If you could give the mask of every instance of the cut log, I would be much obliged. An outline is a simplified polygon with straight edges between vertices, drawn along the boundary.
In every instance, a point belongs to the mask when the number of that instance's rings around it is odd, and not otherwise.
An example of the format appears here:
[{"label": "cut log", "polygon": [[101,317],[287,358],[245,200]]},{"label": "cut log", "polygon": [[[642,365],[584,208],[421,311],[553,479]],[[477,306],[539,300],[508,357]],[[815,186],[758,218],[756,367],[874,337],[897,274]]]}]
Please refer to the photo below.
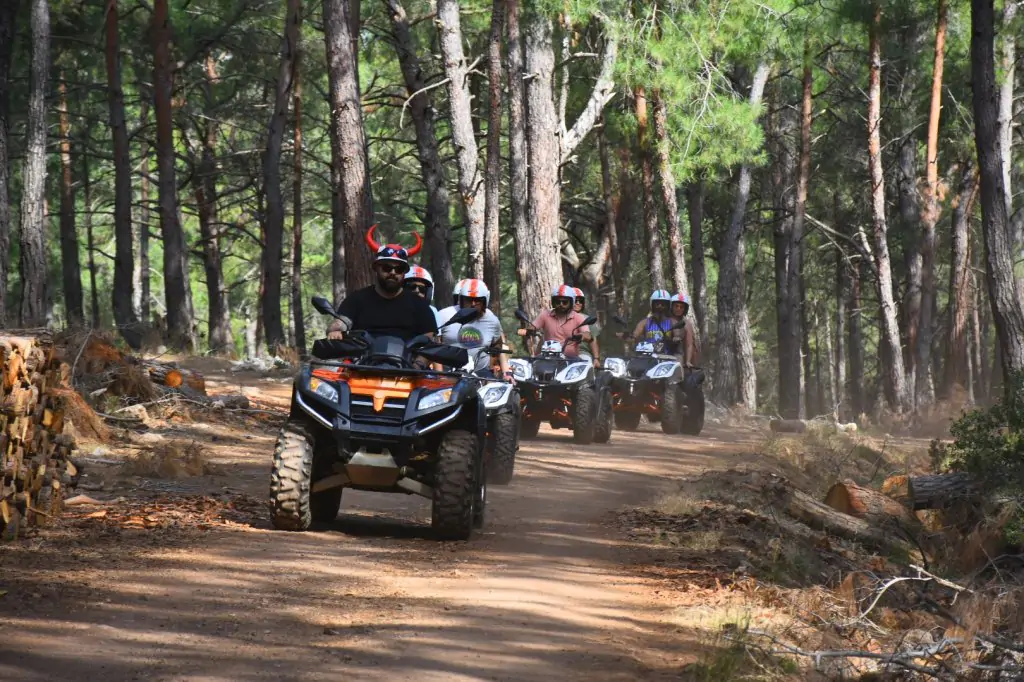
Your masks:
[{"label": "cut log", "polygon": [[979,491],[969,474],[963,473],[951,473],[919,476],[910,478],[908,484],[908,495],[912,502],[914,510],[935,509],[940,509],[959,502],[970,500],[978,495]]},{"label": "cut log", "polygon": [[886,527],[897,524],[907,529],[917,528],[919,525],[916,519],[907,508],[894,499],[872,489],[861,486],[850,480],[835,483],[828,491],[824,501],[826,505],[838,511],[864,520],[877,527]]},{"label": "cut log", "polygon": [[912,502],[909,492],[909,476],[904,474],[899,474],[887,477],[881,487],[881,493],[895,500],[907,508],[912,510]]},{"label": "cut log", "polygon": [[169,365],[161,364],[151,364],[147,363],[147,368],[151,379],[154,383],[173,388],[178,388],[184,384],[184,375],[181,370]]},{"label": "cut log", "polygon": [[806,430],[806,422],[799,420],[785,420],[773,419],[770,423],[770,431],[778,433],[804,433]]},{"label": "cut log", "polygon": [[62,368],[50,334],[42,333],[37,336],[21,335],[0,335],[0,433],[0,536],[13,539],[26,527],[45,523],[60,514],[65,494],[77,479],[77,469],[69,459],[75,447],[74,439],[63,433],[68,404],[60,386],[61,378],[68,373]]},{"label": "cut log", "polygon": [[890,528],[886,529],[875,528],[866,521],[837,511],[825,504],[798,490],[789,489],[785,495],[785,504],[788,514],[814,528],[860,543],[887,553],[895,551],[908,555],[913,551],[913,547]]}]

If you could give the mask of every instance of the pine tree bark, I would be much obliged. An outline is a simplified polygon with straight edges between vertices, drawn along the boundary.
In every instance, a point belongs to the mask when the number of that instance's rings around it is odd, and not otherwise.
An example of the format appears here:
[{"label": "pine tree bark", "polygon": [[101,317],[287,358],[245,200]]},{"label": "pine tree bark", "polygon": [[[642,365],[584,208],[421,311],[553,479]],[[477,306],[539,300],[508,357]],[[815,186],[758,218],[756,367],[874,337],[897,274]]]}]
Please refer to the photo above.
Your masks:
[{"label": "pine tree bark", "polygon": [[111,293],[115,324],[126,342],[134,349],[140,348],[142,339],[134,309],[134,269],[133,234],[131,212],[132,200],[131,163],[122,82],[119,40],[119,21],[117,0],[107,0],[105,11],[105,60],[109,119],[113,145],[114,163],[114,218],[115,250],[114,281]]},{"label": "pine tree bark", "polygon": [[10,156],[8,136],[10,128],[10,69],[13,50],[14,23],[21,0],[10,0],[0,4],[0,327],[5,326],[8,316],[8,266],[10,255],[11,214],[9,189],[10,171]]},{"label": "pine tree bark", "polygon": [[950,275],[949,327],[947,333],[947,358],[940,395],[945,398],[951,398],[956,387],[965,388],[968,383],[968,316],[971,311],[972,301],[969,240],[970,236],[970,218],[977,193],[977,167],[970,163],[966,163],[960,173],[959,191],[953,205]]},{"label": "pine tree bark", "polygon": [[484,210],[483,183],[478,166],[478,154],[473,125],[468,67],[462,47],[462,33],[457,0],[437,0],[437,21],[440,47],[448,83],[451,135],[456,154],[456,163],[458,171],[458,185],[467,238],[467,273],[470,278],[484,278]]},{"label": "pine tree bark", "polygon": [[82,163],[82,175],[84,210],[83,220],[85,224],[87,243],[87,258],[90,288],[91,309],[90,313],[91,325],[93,329],[100,328],[101,316],[97,283],[97,267],[95,261],[95,245],[93,229],[91,180],[88,150],[84,148],[81,155]]},{"label": "pine tree bark", "polygon": [[484,256],[484,280],[492,283],[490,308],[499,316],[501,309],[500,262],[500,207],[502,88],[503,67],[501,50],[504,28],[505,0],[493,0],[488,50],[488,102],[487,149],[485,175]]},{"label": "pine tree bark", "polygon": [[414,126],[421,174],[426,190],[425,222],[424,233],[427,265],[434,279],[436,296],[441,291],[447,296],[454,288],[450,249],[449,196],[435,129],[436,113],[429,93],[423,91],[427,86],[406,12],[399,0],[383,0],[391,18],[395,46],[409,101],[408,107]]},{"label": "pine tree bark", "polygon": [[641,85],[634,89],[635,109],[637,124],[638,150],[641,161],[643,193],[643,212],[649,268],[648,272],[651,290],[665,289],[661,238],[655,194],[654,172],[649,130],[647,97],[645,90]]},{"label": "pine tree bark", "polygon": [[992,0],[972,0],[972,31],[971,52],[975,137],[980,175],[980,193],[986,260],[986,276],[995,327],[1002,356],[1001,361],[1004,377],[1013,372],[1024,371],[1024,310],[1021,297],[1022,293],[1014,276],[1012,246],[1008,228],[1008,217],[1003,183],[1001,142],[999,137],[998,106],[994,54],[994,9]]},{"label": "pine tree bark", "polygon": [[[163,240],[163,263],[166,306],[167,341],[170,346],[186,352],[195,348],[194,329],[187,263],[188,254],[179,214],[176,178],[172,104],[173,64],[170,51],[171,30],[168,0],[155,0],[150,31],[154,56],[154,105],[157,137],[156,150],[159,179],[158,189],[161,233]],[[126,300],[130,306],[131,297]]]},{"label": "pine tree bark", "polygon": [[200,161],[193,182],[199,220],[208,305],[208,339],[210,351],[215,354],[230,354],[234,348],[228,293],[222,266],[221,229],[219,225],[217,179],[218,174],[216,148],[219,128],[213,91],[218,79],[215,59],[209,51],[204,60],[204,95],[207,114],[205,118],[202,134]]},{"label": "pine tree bark", "polygon": [[[722,236],[719,253],[719,269],[716,355],[714,393],[717,400],[726,405],[741,404],[751,411],[755,410],[757,402],[756,375],[753,359],[753,347],[746,304],[744,235],[746,210],[752,181],[750,164],[744,163],[740,169],[736,198],[727,231]],[[749,96],[750,105],[759,108],[771,67],[762,61],[755,71]]]},{"label": "pine tree bark", "polygon": [[60,240],[65,309],[69,326],[78,328],[84,324],[83,295],[76,223],[75,196],[72,150],[70,131],[70,119],[67,100],[67,84],[62,71],[59,86],[59,100],[58,104],[59,120],[61,172],[60,213]]},{"label": "pine tree bark", "polygon": [[697,323],[701,349],[707,349],[709,336],[707,313],[707,284],[702,226],[704,210],[704,181],[698,178],[687,186],[687,207],[690,236],[691,270],[693,281],[691,294],[692,304]]},{"label": "pine tree bark", "polygon": [[[338,199],[335,205],[342,215],[333,222],[334,267],[334,294],[339,300],[344,294],[371,285],[371,256],[363,241],[371,219],[365,136],[358,79],[357,56],[358,36],[352,34],[350,17],[354,16],[351,0],[325,0],[323,8],[329,79],[332,133],[332,163]],[[338,282],[338,275],[343,275],[344,281]]]},{"label": "pine tree bark", "polygon": [[302,15],[300,0],[288,0],[282,49],[275,89],[274,106],[268,126],[267,145],[263,162],[264,189],[266,204],[264,235],[265,239],[262,254],[265,290],[261,301],[266,345],[271,356],[276,355],[279,349],[285,342],[284,326],[282,312],[283,251],[284,227],[284,199],[281,186],[281,156],[291,94],[293,67],[298,44]]},{"label": "pine tree bark", "polygon": [[[1020,3],[1016,1],[1003,2],[1002,27],[1002,41],[1000,59],[1000,73],[1002,80],[999,86],[999,133],[1001,148],[1001,160],[1004,189],[1004,199],[1008,216],[1013,216],[1012,183],[1013,105],[1014,93],[1016,57],[1016,41],[1019,34],[1010,28],[1016,17]],[[1024,220],[1018,220],[1014,222],[1013,242],[1015,255],[1024,245]]]},{"label": "pine tree bark", "polygon": [[509,177],[511,230],[514,237],[516,253],[516,271],[519,308],[527,307],[524,284],[530,280],[529,262],[531,245],[526,244],[530,237],[527,218],[528,212],[528,154],[526,128],[523,47],[520,33],[519,0],[507,0],[507,68],[509,83],[508,112],[509,126]]},{"label": "pine tree bark", "polygon": [[302,191],[303,173],[302,99],[301,76],[301,59],[302,55],[301,43],[298,47],[292,64],[293,110],[293,177],[292,250],[291,291],[291,309],[293,320],[295,347],[300,357],[306,357],[307,348],[302,290],[303,232],[303,195]]},{"label": "pine tree bark", "polygon": [[916,351],[917,355],[915,376],[916,406],[919,411],[934,402],[935,394],[932,372],[932,347],[934,331],[933,309],[937,284],[935,273],[936,243],[936,228],[940,211],[938,193],[938,139],[941,107],[944,52],[947,22],[947,0],[938,0],[933,74],[927,143],[926,187],[922,215],[922,232],[920,246],[922,269],[921,312]]},{"label": "pine tree bark", "polygon": [[[150,196],[150,175],[152,170],[149,155],[150,147],[148,138],[142,137],[141,147],[140,210],[139,241],[139,318],[143,326],[148,326],[152,324],[151,313],[151,272],[149,250],[151,219]],[[140,126],[148,125],[148,102],[144,99],[140,106]]]},{"label": "pine tree bark", "polygon": [[866,265],[863,260],[859,260],[850,272],[849,307],[849,374],[848,381],[851,413],[853,417],[857,418],[866,411],[864,388],[864,354],[863,331],[862,298],[862,284],[865,278]]},{"label": "pine tree bark", "polygon": [[676,292],[687,292],[687,279],[685,265],[685,254],[679,228],[679,220],[675,178],[671,165],[667,123],[666,105],[659,91],[654,91],[653,96],[653,116],[654,130],[657,143],[659,182],[662,203],[665,213],[670,260],[669,267]]},{"label": "pine tree bark", "polygon": [[868,143],[873,231],[873,247],[877,273],[876,282],[879,296],[882,333],[880,343],[884,346],[885,354],[884,380],[892,409],[897,412],[904,412],[910,409],[893,287],[891,265],[888,246],[883,167],[880,130],[881,116],[881,48],[880,44],[881,6],[875,3],[869,34],[869,48]]},{"label": "pine tree bark", "polygon": [[[811,131],[813,120],[813,82],[812,57],[809,40],[805,38],[800,127],[800,152],[797,167],[795,201],[789,248],[789,257],[787,265],[787,294],[791,296],[794,290],[800,290],[799,307],[792,310],[800,314],[792,318],[798,322],[797,336],[803,339],[803,350],[805,366],[804,373],[805,383],[810,386],[810,374],[809,329],[807,323],[806,284],[804,277],[804,260],[803,247],[805,216],[811,163]],[[820,348],[816,342],[816,360],[818,367],[816,373],[816,394],[813,400],[805,394],[805,414],[819,414],[822,410],[821,402],[822,394],[820,382]],[[814,326],[817,341],[817,322]]]},{"label": "pine tree bark", "polygon": [[918,188],[918,141],[913,132],[914,128],[908,123],[908,129],[902,132],[903,141],[898,148],[895,168],[898,215],[897,227],[904,240],[903,256],[906,284],[902,297],[897,306],[903,361],[908,383],[908,390],[912,390],[915,384],[916,350],[921,317],[922,275],[922,259],[920,230],[921,204]]},{"label": "pine tree bark", "polygon": [[22,175],[23,183],[21,207],[20,272],[22,287],[20,322],[23,327],[40,327],[46,325],[47,311],[47,266],[45,242],[46,222],[45,209],[47,122],[46,98],[49,80],[50,56],[50,21],[48,0],[31,0],[31,28],[32,42],[31,75],[26,132],[26,152]]},{"label": "pine tree bark", "polygon": [[553,97],[554,56],[551,20],[541,12],[531,12],[528,16],[525,33],[525,68],[531,77],[526,86],[526,129],[528,161],[528,224],[524,234],[515,235],[520,242],[522,256],[518,270],[527,276],[519,281],[523,305],[531,316],[544,307],[553,287],[563,280],[559,248],[560,206],[559,171],[559,123]]},{"label": "pine tree bark", "polygon": [[[776,118],[774,136],[776,140],[771,175],[777,214],[782,217],[776,222],[773,233],[778,344],[778,395],[780,416],[786,419],[801,419],[805,417],[801,356],[802,337],[800,287],[800,246],[793,234],[796,213],[797,157],[790,143],[796,127],[795,112],[790,108],[780,106]],[[797,276],[791,279],[791,269]]]},{"label": "pine tree bark", "polygon": [[832,358],[835,390],[834,399],[837,406],[837,418],[844,422],[850,421],[850,403],[847,389],[846,344],[847,299],[848,279],[848,269],[843,252],[837,249],[836,253],[835,300],[836,305],[834,354]]},{"label": "pine tree bark", "polygon": [[621,254],[619,248],[617,222],[620,201],[613,180],[607,137],[605,128],[602,124],[597,131],[599,156],[602,181],[602,195],[605,211],[605,225],[598,251],[599,258],[594,259],[599,262],[600,267],[591,286],[596,291],[600,284],[605,261],[610,261],[615,297],[616,311],[620,314],[625,313],[625,286],[621,262]]}]

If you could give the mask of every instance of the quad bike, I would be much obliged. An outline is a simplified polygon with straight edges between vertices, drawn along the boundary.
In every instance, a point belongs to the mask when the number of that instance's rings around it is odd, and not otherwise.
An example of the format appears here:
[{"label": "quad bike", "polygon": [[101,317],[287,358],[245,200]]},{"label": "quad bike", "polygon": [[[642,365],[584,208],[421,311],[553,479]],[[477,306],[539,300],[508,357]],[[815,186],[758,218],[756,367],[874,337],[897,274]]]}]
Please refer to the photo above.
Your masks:
[{"label": "quad bike", "polygon": [[[337,516],[344,488],[382,492],[416,494],[432,500],[432,529],[442,539],[468,539],[474,527],[482,526],[486,502],[486,476],[484,450],[486,419],[478,378],[459,372],[436,372],[419,366],[424,362],[458,367],[467,363],[467,350],[433,342],[427,335],[408,341],[392,336],[373,336],[363,331],[349,331],[342,340],[319,339],[313,344],[313,360],[303,365],[294,382],[289,418],[278,439],[273,460],[270,489],[273,527],[285,530],[306,531],[313,523],[331,521]],[[313,297],[313,306],[321,313],[337,317],[332,305],[323,297]],[[471,313],[456,313],[450,323],[463,323]]]},{"label": "quad bike", "polygon": [[[575,334],[561,344],[555,340],[543,341],[540,354],[534,357],[518,357],[509,359],[522,401],[521,438],[533,438],[537,436],[541,422],[548,421],[554,429],[572,428],[575,442],[583,444],[608,443],[612,428],[612,397],[610,387],[611,373],[595,371],[592,360],[585,357],[568,359],[564,353],[566,343],[580,341],[582,336]],[[517,310],[515,316],[527,326],[526,336],[538,335],[523,310]],[[597,318],[588,317],[581,326],[597,323]]]},{"label": "quad bike", "polygon": [[[636,431],[643,415],[653,422],[659,422],[663,433],[699,435],[704,421],[703,371],[698,368],[684,368],[675,355],[666,354],[665,343],[642,341],[635,345],[632,355],[625,358],[607,357],[602,367],[614,376],[611,383],[616,427],[628,431]],[[629,325],[617,315],[614,320],[624,327]],[[682,322],[673,326],[670,331],[682,328],[686,324]]]},{"label": "quad bike", "polygon": [[[478,393],[486,412],[486,433],[485,452],[488,483],[503,486],[510,484],[514,474],[515,456],[519,448],[519,440],[521,409],[519,392],[515,386],[502,378],[489,366],[479,367],[477,362],[472,356],[463,368],[464,372],[476,377],[481,383]],[[500,340],[489,348],[476,349],[479,354],[494,356],[508,351],[500,345]]]}]

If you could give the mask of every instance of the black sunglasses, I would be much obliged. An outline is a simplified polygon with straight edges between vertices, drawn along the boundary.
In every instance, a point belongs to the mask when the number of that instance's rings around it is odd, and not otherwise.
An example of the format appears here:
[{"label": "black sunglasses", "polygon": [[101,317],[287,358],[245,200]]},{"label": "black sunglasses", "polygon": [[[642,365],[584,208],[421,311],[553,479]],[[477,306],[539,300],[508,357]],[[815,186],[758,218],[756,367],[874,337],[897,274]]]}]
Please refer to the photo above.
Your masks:
[{"label": "black sunglasses", "polygon": [[409,267],[401,265],[396,265],[381,263],[376,266],[380,269],[380,271],[386,274],[394,273],[398,273],[403,274],[408,271]]},{"label": "black sunglasses", "polygon": [[569,305],[573,302],[568,298],[553,298],[554,305]]},{"label": "black sunglasses", "polygon": [[428,287],[426,285],[417,283],[409,283],[405,285],[406,289],[416,292],[426,292]]}]

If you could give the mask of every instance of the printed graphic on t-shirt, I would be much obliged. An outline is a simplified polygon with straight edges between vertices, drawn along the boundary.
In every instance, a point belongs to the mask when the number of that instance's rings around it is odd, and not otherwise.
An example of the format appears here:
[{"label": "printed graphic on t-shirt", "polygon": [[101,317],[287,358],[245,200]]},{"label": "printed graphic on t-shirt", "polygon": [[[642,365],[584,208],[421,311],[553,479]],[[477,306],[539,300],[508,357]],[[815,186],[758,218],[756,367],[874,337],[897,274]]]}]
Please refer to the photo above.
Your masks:
[{"label": "printed graphic on t-shirt", "polygon": [[458,343],[467,348],[474,348],[483,345],[483,333],[473,325],[464,325],[459,329],[458,336]]}]

